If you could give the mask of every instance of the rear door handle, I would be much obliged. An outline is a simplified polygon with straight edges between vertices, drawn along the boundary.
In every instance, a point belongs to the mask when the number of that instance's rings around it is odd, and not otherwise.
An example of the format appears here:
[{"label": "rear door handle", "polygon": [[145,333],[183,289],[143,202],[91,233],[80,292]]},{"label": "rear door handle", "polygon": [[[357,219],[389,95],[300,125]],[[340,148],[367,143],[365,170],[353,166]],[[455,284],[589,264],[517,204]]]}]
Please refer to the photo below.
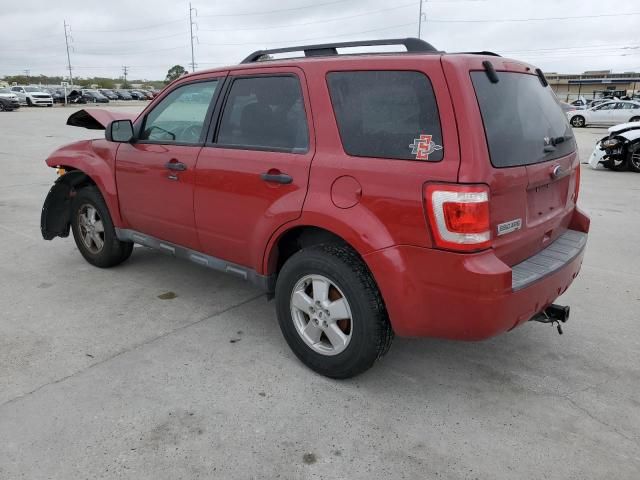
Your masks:
[{"label": "rear door handle", "polygon": [[183,163],[176,160],[171,160],[165,164],[165,167],[170,170],[177,171],[183,171],[187,170],[187,165]]},{"label": "rear door handle", "polygon": [[289,184],[293,182],[293,178],[287,174],[283,173],[261,173],[261,179],[267,182],[283,184]]}]

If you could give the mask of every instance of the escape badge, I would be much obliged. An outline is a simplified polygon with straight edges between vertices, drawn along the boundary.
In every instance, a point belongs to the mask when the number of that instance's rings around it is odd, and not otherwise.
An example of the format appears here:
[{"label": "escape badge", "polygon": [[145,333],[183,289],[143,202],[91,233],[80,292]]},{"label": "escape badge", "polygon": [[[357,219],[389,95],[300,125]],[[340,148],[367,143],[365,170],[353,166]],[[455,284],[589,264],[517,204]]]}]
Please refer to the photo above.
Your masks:
[{"label": "escape badge", "polygon": [[416,160],[428,160],[429,155],[434,152],[438,150],[442,150],[443,146],[435,144],[432,140],[432,135],[422,134],[418,137],[420,138],[415,138],[412,144],[408,145],[410,146],[412,155],[415,155]]}]

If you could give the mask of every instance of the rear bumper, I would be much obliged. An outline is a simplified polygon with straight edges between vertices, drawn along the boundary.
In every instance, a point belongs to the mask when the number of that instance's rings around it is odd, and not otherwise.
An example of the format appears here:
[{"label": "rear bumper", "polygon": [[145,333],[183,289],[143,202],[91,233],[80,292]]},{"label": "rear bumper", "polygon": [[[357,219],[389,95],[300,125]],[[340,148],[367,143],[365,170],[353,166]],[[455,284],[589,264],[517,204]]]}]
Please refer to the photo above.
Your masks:
[{"label": "rear bumper", "polygon": [[[586,242],[582,242],[575,252],[526,285],[518,287],[514,283],[513,269],[497,258],[491,250],[474,254],[462,254],[411,246],[395,246],[368,254],[365,259],[377,282],[383,296],[395,333],[401,336],[421,336],[465,340],[479,340],[491,337],[507,331],[528,320],[551,303],[567,289],[579,272],[582,263]],[[578,237],[588,232],[589,219],[576,209],[571,227]]]}]

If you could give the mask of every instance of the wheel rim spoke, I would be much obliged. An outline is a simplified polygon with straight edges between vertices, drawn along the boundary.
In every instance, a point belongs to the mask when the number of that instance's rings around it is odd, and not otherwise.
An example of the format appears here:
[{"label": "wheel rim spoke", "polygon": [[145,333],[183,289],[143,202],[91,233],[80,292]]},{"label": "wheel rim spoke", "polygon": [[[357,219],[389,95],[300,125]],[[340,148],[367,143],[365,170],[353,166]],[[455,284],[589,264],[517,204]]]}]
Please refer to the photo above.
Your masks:
[{"label": "wheel rim spoke", "polygon": [[313,295],[313,300],[317,302],[323,302],[328,300],[329,285],[328,281],[322,278],[317,278],[312,281]]},{"label": "wheel rim spoke", "polygon": [[86,232],[83,237],[84,239],[85,245],[89,248],[91,248],[93,242],[91,234],[88,232]]},{"label": "wheel rim spoke", "polygon": [[96,233],[103,233],[104,231],[104,226],[102,220],[97,220],[94,225],[94,226]]},{"label": "wheel rim spoke", "polygon": [[347,341],[347,337],[338,326],[338,325],[332,322],[324,331],[324,332],[333,347],[337,350],[341,350],[345,348]]},{"label": "wheel rim spoke", "polygon": [[92,237],[94,243],[97,249],[100,250],[102,247],[104,243],[102,239],[99,234],[95,233],[94,233]]},{"label": "wheel rim spoke", "polygon": [[299,290],[294,293],[292,299],[292,305],[299,310],[305,313],[309,314],[310,310],[313,306],[313,301],[303,290]]},{"label": "wheel rim spoke", "polygon": [[310,320],[304,329],[303,334],[308,340],[312,344],[316,344],[320,341],[323,331],[320,327],[315,324],[313,320]]},{"label": "wheel rim spoke", "polygon": [[341,298],[330,303],[327,307],[332,321],[340,320],[345,319],[349,319],[350,317],[347,304],[345,299]]}]

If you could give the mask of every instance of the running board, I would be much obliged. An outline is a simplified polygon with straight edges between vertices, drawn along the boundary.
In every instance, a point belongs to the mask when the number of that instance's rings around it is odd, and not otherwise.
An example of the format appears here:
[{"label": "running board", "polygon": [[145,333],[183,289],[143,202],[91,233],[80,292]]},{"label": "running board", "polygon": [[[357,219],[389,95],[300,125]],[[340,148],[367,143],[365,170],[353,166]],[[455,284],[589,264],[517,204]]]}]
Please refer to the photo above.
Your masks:
[{"label": "running board", "polygon": [[266,276],[258,274],[255,270],[239,265],[184,247],[176,245],[130,229],[121,229],[115,228],[116,236],[121,241],[132,242],[163,252],[167,253],[177,258],[189,260],[199,265],[218,271],[233,275],[249,282],[259,288],[269,293],[273,292],[275,288],[275,276]]}]

